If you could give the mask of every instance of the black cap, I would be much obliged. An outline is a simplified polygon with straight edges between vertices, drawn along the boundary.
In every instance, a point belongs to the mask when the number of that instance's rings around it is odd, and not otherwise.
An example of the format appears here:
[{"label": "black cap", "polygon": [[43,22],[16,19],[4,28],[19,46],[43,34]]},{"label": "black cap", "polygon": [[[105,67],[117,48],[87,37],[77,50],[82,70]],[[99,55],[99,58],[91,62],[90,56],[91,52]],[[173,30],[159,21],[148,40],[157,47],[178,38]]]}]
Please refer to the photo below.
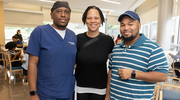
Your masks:
[{"label": "black cap", "polygon": [[71,10],[67,1],[56,1],[53,6],[52,5],[51,12],[52,12],[56,9],[60,7],[64,7],[70,10],[71,12]]}]

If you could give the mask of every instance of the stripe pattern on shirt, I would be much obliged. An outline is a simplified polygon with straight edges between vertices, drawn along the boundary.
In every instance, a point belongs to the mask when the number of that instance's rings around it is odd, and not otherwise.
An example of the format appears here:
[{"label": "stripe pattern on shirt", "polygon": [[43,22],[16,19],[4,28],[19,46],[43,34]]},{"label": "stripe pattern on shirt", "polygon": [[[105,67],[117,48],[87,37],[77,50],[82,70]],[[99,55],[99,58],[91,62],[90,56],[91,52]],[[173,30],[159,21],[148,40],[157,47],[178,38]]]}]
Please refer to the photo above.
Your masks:
[{"label": "stripe pattern on shirt", "polygon": [[127,47],[124,44],[124,42],[122,42],[116,45],[113,50],[112,53],[109,64],[109,68],[110,68],[112,72],[111,73],[110,93],[110,99],[113,100],[152,100],[153,98],[155,83],[151,83],[140,80],[135,79],[121,80],[119,75],[118,72],[119,67],[121,69],[127,68],[138,71],[147,72],[154,71],[163,73],[167,73],[168,71],[168,66],[166,58],[162,49],[157,43],[153,42],[148,39],[143,35],[141,35],[140,40],[139,38],[137,42],[139,43],[141,42],[142,43],[138,45],[138,44]]}]

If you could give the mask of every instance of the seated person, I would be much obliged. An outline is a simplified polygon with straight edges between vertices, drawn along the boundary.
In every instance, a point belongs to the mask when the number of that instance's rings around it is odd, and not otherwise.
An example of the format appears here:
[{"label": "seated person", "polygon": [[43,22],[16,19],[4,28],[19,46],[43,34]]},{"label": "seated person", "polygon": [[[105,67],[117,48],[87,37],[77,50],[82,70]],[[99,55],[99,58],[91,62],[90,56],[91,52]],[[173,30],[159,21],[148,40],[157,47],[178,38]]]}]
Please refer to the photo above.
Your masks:
[{"label": "seated person", "polygon": [[28,84],[27,77],[28,79],[27,75],[28,71],[27,72],[28,68],[28,54],[26,52],[27,47],[24,47],[23,50],[23,54],[24,52],[23,58],[21,62],[24,63],[22,65],[23,69],[23,73],[24,77],[23,78],[24,80],[23,85],[27,85]]},{"label": "seated person", "polygon": [[22,48],[23,47],[22,43],[18,38],[17,36],[13,36],[12,38],[13,42],[15,42],[16,43],[18,48]]},{"label": "seated person", "polygon": [[[5,46],[6,49],[8,49],[7,54],[11,55],[10,56],[11,61],[15,60],[19,60],[21,52],[22,51],[15,52],[15,49],[17,45],[15,42],[8,42]],[[12,63],[12,67],[22,66],[20,65],[22,65],[21,61],[15,61],[13,62]]]},{"label": "seated person", "polygon": [[[171,56],[173,60],[176,60],[180,58],[180,49],[176,55],[174,55],[170,53],[169,52],[169,56]],[[177,78],[180,78],[180,72],[177,70],[175,70],[175,71]],[[176,67],[180,69],[180,62],[177,62],[179,63],[175,64]]]}]

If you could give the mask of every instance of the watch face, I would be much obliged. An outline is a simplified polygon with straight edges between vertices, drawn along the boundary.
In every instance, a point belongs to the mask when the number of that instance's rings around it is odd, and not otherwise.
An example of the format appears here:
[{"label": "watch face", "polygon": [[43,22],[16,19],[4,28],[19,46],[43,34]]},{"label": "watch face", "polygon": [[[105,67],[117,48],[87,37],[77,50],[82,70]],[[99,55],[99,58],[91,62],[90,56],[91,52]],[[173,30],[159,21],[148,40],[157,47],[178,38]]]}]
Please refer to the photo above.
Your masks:
[{"label": "watch face", "polygon": [[136,74],[134,70],[133,71],[131,75],[131,78],[135,78]]},{"label": "watch face", "polygon": [[38,91],[31,91],[30,94],[32,96],[38,93],[36,92]]},{"label": "watch face", "polygon": [[132,73],[132,76],[130,77],[135,78],[135,74]]}]

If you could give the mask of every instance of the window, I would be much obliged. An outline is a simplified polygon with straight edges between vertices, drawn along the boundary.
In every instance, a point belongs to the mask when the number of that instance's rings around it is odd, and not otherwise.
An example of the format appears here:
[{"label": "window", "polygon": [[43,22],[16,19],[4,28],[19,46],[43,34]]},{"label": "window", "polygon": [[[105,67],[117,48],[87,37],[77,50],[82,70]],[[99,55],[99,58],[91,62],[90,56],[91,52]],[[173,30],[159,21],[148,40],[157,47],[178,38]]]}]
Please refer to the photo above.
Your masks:
[{"label": "window", "polygon": [[5,27],[5,43],[10,42],[8,41],[12,41],[12,36],[14,36],[17,32],[17,30],[21,30],[21,34],[23,38],[24,43],[27,44],[29,39],[29,37],[31,33],[34,29],[35,28],[29,27]]},{"label": "window", "polygon": [[150,36],[150,24],[145,24],[144,26],[143,24],[141,28],[143,29],[140,30],[142,34],[143,33],[148,39]]},{"label": "window", "polygon": [[118,35],[119,33],[120,35],[120,25],[108,25],[107,35],[112,36],[114,39],[115,41]]},{"label": "window", "polygon": [[171,50],[175,50],[175,51],[179,50],[180,46],[179,43],[180,45],[180,30],[179,32],[180,28],[180,16],[175,16],[177,17],[173,17],[172,23],[173,27],[173,31],[171,35],[171,44],[172,42],[171,46]]},{"label": "window", "polygon": [[153,22],[151,22],[150,25],[150,30],[149,39],[153,41],[156,41],[157,37],[157,21]]},{"label": "window", "polygon": [[[179,50],[180,46],[180,30],[179,32],[180,28],[180,24],[179,26],[180,22],[180,16],[175,16],[177,17],[173,17],[172,20],[172,29],[173,27],[171,34],[170,32],[169,37],[171,40],[171,45],[170,50],[174,50],[175,51]],[[141,26],[141,27],[140,34],[141,32],[145,34],[146,37],[153,41],[156,41],[157,37],[157,21],[153,22],[151,22],[147,24]]]}]

